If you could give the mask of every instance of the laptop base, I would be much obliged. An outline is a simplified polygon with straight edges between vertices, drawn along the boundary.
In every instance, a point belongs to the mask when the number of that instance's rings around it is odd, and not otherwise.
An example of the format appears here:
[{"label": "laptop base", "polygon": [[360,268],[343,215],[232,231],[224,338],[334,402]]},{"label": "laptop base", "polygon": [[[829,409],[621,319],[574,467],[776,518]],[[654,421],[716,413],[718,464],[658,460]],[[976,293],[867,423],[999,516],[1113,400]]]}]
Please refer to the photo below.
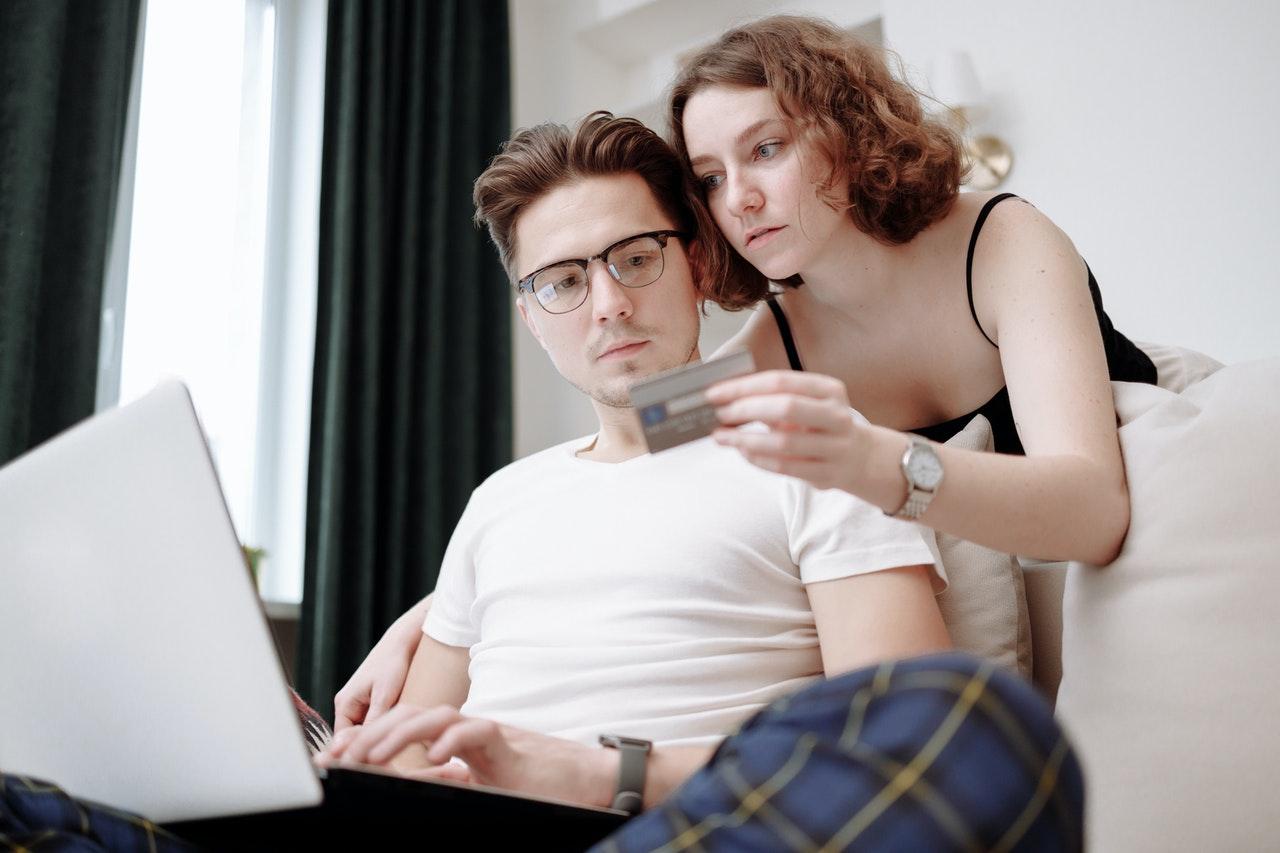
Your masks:
[{"label": "laptop base", "polygon": [[452,849],[495,849],[584,850],[605,838],[625,822],[626,816],[610,812],[512,797],[460,787],[419,783],[411,780],[331,768],[323,781],[324,802],[316,807],[166,824],[164,828],[185,840],[208,850],[280,850],[315,845],[314,850],[350,845],[350,849],[375,849],[408,843],[426,846],[446,841]]}]

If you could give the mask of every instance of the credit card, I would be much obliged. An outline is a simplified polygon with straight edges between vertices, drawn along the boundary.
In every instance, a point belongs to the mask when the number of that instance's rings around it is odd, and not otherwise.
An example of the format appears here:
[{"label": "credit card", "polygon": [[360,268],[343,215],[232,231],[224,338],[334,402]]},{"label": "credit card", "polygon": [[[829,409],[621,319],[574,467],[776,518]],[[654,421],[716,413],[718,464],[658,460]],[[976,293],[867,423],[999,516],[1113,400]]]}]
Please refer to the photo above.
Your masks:
[{"label": "credit card", "polygon": [[656,453],[708,435],[719,425],[714,408],[705,397],[705,389],[720,381],[754,372],[754,363],[749,351],[739,350],[709,361],[679,367],[641,381],[630,388],[630,397],[639,417],[650,453]]}]

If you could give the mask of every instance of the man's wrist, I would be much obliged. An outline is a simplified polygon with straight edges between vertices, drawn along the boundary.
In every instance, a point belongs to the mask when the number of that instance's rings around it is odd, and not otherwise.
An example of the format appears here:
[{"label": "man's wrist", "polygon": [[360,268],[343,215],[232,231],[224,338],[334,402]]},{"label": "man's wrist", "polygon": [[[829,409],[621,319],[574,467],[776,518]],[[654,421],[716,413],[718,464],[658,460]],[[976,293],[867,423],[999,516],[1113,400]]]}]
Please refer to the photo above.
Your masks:
[{"label": "man's wrist", "polygon": [[618,776],[611,807],[636,815],[643,810],[650,757],[653,747],[652,741],[622,735],[607,734],[599,736],[599,743],[610,750],[618,753]]},{"label": "man's wrist", "polygon": [[601,747],[588,749],[591,756],[589,770],[584,781],[588,783],[585,799],[589,804],[604,808],[611,808],[615,796],[620,767],[620,755],[618,750]]}]

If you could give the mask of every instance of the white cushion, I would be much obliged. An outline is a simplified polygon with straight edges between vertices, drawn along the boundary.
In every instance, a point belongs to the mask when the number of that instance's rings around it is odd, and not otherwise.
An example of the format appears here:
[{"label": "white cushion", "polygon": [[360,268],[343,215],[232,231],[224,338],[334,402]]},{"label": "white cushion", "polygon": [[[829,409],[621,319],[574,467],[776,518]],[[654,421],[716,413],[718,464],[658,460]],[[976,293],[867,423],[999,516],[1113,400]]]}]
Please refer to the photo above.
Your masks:
[{"label": "white cushion", "polygon": [[1072,564],[1064,597],[1063,678],[1056,708],[1082,755],[1088,789],[1087,847],[1095,851],[1246,850],[1274,849],[1280,834],[1276,781],[1280,766],[1280,448],[1275,436],[1280,419],[1280,359],[1228,366],[1177,394],[1160,387],[1113,383],[1132,506],[1130,531],[1118,559],[1105,569]]},{"label": "white cushion", "polygon": [[1202,380],[1223,367],[1222,363],[1205,354],[1178,346],[1140,342],[1134,342],[1152,361],[1157,370],[1158,386],[1179,394],[1188,387]]},{"label": "white cushion", "polygon": [[[989,660],[1030,677],[1032,662],[1031,632],[1021,567],[1014,557],[947,534],[924,529],[947,576],[948,588],[937,597],[944,621],[956,648]],[[993,443],[990,423],[979,414],[961,431],[946,442],[947,446],[976,451],[991,451]]]}]

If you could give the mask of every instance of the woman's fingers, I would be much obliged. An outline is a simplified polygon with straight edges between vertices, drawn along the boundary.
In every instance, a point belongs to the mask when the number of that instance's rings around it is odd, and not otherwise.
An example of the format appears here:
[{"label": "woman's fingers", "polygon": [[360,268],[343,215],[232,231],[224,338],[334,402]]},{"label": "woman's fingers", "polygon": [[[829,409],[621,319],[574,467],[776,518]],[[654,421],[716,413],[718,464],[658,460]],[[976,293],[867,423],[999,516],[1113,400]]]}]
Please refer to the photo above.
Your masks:
[{"label": "woman's fingers", "polygon": [[764,431],[758,432],[721,428],[712,435],[721,444],[735,447],[748,456],[770,456],[807,461],[828,461],[842,453],[845,443],[838,437],[822,432],[800,431]]},{"label": "woman's fingers", "polygon": [[783,393],[744,397],[717,408],[716,415],[722,423],[731,426],[755,422],[762,422],[774,428],[797,427],[810,430],[837,431],[847,427],[850,421],[849,410],[847,406],[828,399],[820,399]]},{"label": "woman's fingers", "polygon": [[848,406],[847,392],[842,382],[832,377],[814,373],[785,370],[771,370],[726,380],[709,387],[706,392],[707,398],[714,404],[720,406],[745,397],[778,394],[795,394],[818,399],[829,399]]}]

